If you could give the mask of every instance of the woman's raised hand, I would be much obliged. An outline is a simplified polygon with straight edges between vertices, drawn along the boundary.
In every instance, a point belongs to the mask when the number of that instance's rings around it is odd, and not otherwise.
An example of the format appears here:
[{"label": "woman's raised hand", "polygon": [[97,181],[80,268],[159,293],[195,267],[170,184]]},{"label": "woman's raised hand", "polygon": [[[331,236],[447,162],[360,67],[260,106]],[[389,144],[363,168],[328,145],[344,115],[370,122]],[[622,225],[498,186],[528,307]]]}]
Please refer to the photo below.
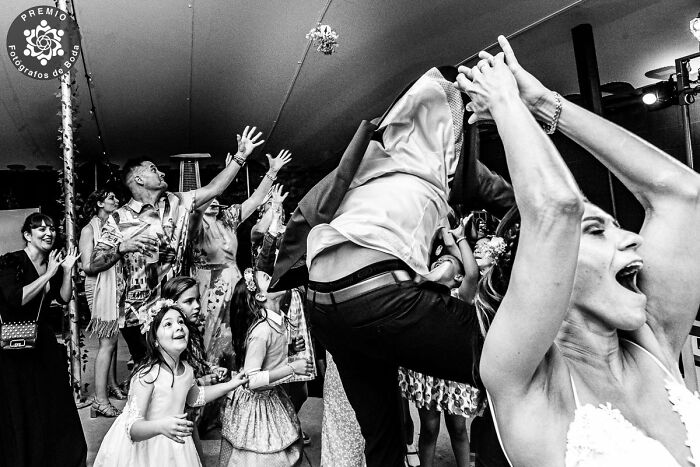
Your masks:
[{"label": "woman's raised hand", "polygon": [[56,273],[63,262],[64,261],[64,257],[62,252],[58,250],[53,250],[49,253],[47,265],[46,274],[49,274],[49,277],[53,277]]},{"label": "woman's raised hand", "polygon": [[501,52],[494,57],[490,56],[481,59],[475,67],[471,68],[462,66],[458,69],[460,73],[457,77],[456,86],[462,91],[468,94],[472,101],[466,105],[466,110],[474,112],[474,115],[470,116],[468,121],[469,125],[480,120],[491,119],[491,111],[494,106],[506,101],[519,98],[517,83],[513,74],[505,63],[505,54]]},{"label": "woman's raised hand", "polygon": [[80,254],[75,246],[71,246],[68,250],[61,265],[66,273],[70,273],[73,267],[80,256]]},{"label": "woman's raised hand", "polygon": [[291,156],[291,152],[288,150],[281,150],[276,158],[272,158],[271,154],[266,154],[268,161],[269,165],[269,169],[276,174],[283,166],[287,164],[292,160]]},{"label": "woman's raised hand", "polygon": [[179,414],[177,415],[171,416],[160,420],[160,433],[178,443],[183,444],[185,442],[182,438],[192,435],[194,423],[186,419],[187,415],[185,414]]},{"label": "woman's raised hand", "polygon": [[[531,112],[533,112],[549,91],[541,82],[520,65],[509,42],[503,35],[498,37],[498,42],[504,54],[505,63],[512,73],[516,80],[520,96],[522,100]],[[494,57],[487,52],[483,51],[479,53],[479,59],[493,62]]]},{"label": "woman's raised hand", "polygon": [[256,127],[252,127],[246,126],[242,134],[243,135],[237,135],[238,151],[245,159],[253,152],[253,150],[257,147],[263,144],[264,140],[257,140],[262,136],[262,132],[256,132]]}]

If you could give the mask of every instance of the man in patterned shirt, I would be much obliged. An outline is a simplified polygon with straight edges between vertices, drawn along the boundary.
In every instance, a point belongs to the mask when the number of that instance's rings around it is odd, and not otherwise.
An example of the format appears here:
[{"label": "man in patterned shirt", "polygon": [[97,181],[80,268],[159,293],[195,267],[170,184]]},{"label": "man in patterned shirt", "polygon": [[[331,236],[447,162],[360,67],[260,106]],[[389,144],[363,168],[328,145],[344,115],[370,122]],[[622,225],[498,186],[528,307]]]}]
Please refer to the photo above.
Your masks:
[{"label": "man in patterned shirt", "polygon": [[192,212],[221,194],[232,181],[253,150],[265,141],[259,139],[262,133],[255,133],[256,127],[246,127],[242,135],[238,136],[238,151],[231,162],[206,186],[187,192],[169,192],[164,177],[152,161],[144,158],[128,160],[123,169],[123,180],[132,195],[130,201],[113,213],[104,225],[100,239],[94,249],[91,260],[96,271],[102,271],[116,265],[117,275],[117,299],[121,320],[125,320],[125,326],[122,330],[135,363],[145,355],[145,349],[140,342],[136,314],[140,308],[150,305],[160,296],[161,288],[164,283],[179,272],[187,239],[189,219]]}]

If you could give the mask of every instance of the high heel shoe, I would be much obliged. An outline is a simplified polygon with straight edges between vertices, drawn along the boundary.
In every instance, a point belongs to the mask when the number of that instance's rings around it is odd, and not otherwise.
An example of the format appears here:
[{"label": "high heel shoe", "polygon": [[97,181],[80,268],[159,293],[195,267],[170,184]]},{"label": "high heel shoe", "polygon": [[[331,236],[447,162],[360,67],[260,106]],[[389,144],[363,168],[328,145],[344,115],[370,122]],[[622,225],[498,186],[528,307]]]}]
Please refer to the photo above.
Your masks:
[{"label": "high heel shoe", "polygon": [[109,387],[108,385],[108,396],[117,400],[123,400],[127,399],[127,396],[122,390],[119,386],[114,385],[114,386],[110,385]]},{"label": "high heel shoe", "polygon": [[114,418],[121,414],[121,410],[118,409],[108,402],[103,404],[98,402],[94,400],[91,406],[90,413],[90,418],[96,418],[99,416],[110,418]]}]

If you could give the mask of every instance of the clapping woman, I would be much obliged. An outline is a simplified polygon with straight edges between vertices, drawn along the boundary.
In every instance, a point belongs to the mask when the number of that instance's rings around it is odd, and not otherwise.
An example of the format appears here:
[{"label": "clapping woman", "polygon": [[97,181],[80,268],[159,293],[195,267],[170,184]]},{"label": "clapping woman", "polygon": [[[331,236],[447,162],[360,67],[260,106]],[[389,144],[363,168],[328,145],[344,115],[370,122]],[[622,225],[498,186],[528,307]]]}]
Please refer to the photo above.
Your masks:
[{"label": "clapping woman", "polygon": [[71,271],[78,257],[77,251],[73,246],[65,253],[54,250],[56,232],[52,218],[35,212],[26,218],[21,232],[26,244],[26,248],[0,256],[0,315],[3,328],[18,322],[39,323],[35,343],[31,346],[31,339],[9,341],[3,340],[0,352],[0,467],[80,466],[85,464],[87,447],[69,383],[65,349],[57,343],[54,330],[49,325],[47,311],[53,299],[64,303],[70,300],[72,292]]}]

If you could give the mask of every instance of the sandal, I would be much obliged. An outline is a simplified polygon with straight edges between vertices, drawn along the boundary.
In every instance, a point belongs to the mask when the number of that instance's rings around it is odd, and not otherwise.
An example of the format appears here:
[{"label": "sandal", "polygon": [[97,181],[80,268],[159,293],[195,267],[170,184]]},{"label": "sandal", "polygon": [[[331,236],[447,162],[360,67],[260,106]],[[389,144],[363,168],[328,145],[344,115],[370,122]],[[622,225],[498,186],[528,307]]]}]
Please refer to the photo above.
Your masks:
[{"label": "sandal", "polygon": [[121,414],[121,410],[118,409],[108,402],[103,404],[98,402],[94,400],[91,406],[90,413],[90,418],[96,418],[99,416],[110,418],[114,418]]},{"label": "sandal", "polygon": [[109,387],[108,385],[108,396],[117,400],[123,400],[127,399],[127,395],[122,390],[119,386],[114,385],[114,386],[110,385]]},{"label": "sandal", "polygon": [[407,449],[405,457],[405,467],[420,467],[420,461],[417,450],[414,445],[407,445]]}]

